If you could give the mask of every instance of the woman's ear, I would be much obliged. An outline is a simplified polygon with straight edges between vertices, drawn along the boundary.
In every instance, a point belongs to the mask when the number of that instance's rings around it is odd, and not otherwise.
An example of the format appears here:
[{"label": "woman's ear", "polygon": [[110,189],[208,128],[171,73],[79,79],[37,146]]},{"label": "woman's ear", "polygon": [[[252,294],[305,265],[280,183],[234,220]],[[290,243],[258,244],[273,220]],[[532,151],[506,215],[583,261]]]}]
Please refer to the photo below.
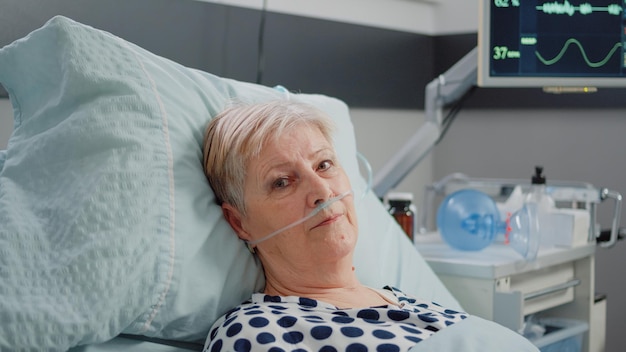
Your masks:
[{"label": "woman's ear", "polygon": [[236,208],[229,204],[223,202],[222,207],[222,211],[224,216],[226,220],[233,229],[237,234],[239,238],[245,241],[250,241],[251,239],[250,235],[243,229],[242,220],[242,215]]}]

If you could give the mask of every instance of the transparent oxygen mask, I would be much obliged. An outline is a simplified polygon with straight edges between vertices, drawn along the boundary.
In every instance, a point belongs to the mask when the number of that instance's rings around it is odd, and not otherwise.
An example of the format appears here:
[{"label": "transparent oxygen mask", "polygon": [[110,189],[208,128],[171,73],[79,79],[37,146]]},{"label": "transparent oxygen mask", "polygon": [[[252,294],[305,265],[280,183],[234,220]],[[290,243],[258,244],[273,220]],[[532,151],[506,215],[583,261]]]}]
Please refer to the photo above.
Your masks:
[{"label": "transparent oxygen mask", "polygon": [[372,170],[370,165],[366,158],[361,154],[357,153],[358,160],[360,161],[361,167],[365,170],[367,178],[365,185],[361,187],[357,186],[356,188],[357,192],[353,189],[347,190],[317,205],[313,210],[303,217],[258,239],[251,241],[246,241],[249,250],[254,253],[253,245],[254,246],[290,229],[301,224],[315,216],[321,211],[334,203],[354,194],[356,193],[360,196],[355,201],[359,201],[363,199],[368,192],[370,191],[372,182]]},{"label": "transparent oxygen mask", "polygon": [[519,210],[503,219],[494,200],[483,192],[471,189],[463,189],[450,194],[446,197],[440,205],[437,214],[437,225],[444,241],[453,248],[466,251],[478,251],[497,241],[507,244],[528,261],[533,261],[536,257],[540,242],[539,227],[536,204],[532,203],[525,203]]}]

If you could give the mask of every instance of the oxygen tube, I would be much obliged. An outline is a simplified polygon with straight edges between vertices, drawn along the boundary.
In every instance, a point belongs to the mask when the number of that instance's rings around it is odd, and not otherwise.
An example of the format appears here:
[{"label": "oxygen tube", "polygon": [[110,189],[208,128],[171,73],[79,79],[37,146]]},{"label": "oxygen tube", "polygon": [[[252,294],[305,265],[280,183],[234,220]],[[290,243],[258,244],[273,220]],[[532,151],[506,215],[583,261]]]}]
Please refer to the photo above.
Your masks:
[{"label": "oxygen tube", "polygon": [[[310,219],[316,215],[322,210],[334,203],[344,198],[349,195],[353,195],[354,191],[350,189],[318,205],[307,215],[302,218],[275,231],[259,239],[251,241],[246,241],[246,245],[251,252],[254,253],[254,246],[269,239],[302,223]],[[367,172],[367,176],[368,178],[365,189],[361,195],[362,200],[371,188],[372,176],[372,172],[370,164],[362,154],[357,153],[358,158],[363,164]]]}]

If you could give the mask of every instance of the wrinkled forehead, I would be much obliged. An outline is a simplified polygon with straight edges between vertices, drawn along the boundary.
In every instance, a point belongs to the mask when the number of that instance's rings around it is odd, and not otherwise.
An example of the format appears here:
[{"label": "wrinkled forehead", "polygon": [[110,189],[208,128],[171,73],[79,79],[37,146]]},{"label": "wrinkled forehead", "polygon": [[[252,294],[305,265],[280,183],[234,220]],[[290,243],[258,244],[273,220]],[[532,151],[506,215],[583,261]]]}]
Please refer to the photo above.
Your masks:
[{"label": "wrinkled forehead", "polygon": [[266,170],[271,167],[282,167],[297,163],[301,161],[314,161],[322,157],[327,158],[336,159],[336,154],[331,141],[324,135],[320,129],[315,126],[307,125],[300,125],[284,130],[279,134],[274,134],[266,138],[258,150],[258,154],[253,157],[248,158],[247,167],[248,172],[254,172],[254,169],[262,169]]},{"label": "wrinkled forehead", "polygon": [[319,147],[323,146],[334,151],[333,140],[330,131],[325,130],[321,125],[308,121],[298,121],[288,124],[274,126],[269,133],[260,134],[257,130],[257,135],[248,139],[246,155],[246,164],[250,164],[250,161],[258,159],[267,149],[272,149],[273,151],[285,149],[287,150],[308,145],[315,141],[311,148]]}]

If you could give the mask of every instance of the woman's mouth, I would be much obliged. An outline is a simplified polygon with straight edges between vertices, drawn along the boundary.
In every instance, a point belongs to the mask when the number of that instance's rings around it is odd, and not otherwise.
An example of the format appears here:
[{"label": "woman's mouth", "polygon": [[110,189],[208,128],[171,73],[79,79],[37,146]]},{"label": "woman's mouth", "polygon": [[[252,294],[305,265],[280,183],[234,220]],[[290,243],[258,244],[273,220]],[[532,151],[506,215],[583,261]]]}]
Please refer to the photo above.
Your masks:
[{"label": "woman's mouth", "polygon": [[313,227],[313,229],[331,224],[336,222],[339,221],[343,214],[332,214],[324,219],[324,220]]}]

